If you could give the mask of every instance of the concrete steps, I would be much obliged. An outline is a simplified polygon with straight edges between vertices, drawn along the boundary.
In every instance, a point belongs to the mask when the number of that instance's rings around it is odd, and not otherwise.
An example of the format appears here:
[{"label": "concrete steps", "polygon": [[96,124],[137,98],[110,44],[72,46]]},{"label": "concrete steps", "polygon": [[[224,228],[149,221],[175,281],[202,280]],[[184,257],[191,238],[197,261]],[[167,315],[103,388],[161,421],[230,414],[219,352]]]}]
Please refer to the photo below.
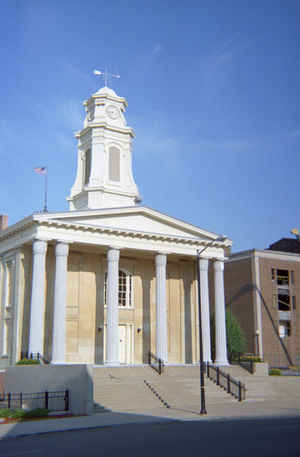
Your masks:
[{"label": "concrete steps", "polygon": [[[197,409],[199,405],[200,394],[199,367],[195,366],[167,366],[161,376],[148,366],[141,366],[137,367],[119,367],[115,368],[103,367],[95,367],[93,371],[94,385],[94,401],[98,409],[97,412],[108,410],[126,412],[150,411],[159,408],[164,408],[163,399],[171,408],[184,409]],[[207,405],[230,404],[237,401],[213,383],[210,379],[205,378],[205,385]],[[147,380],[147,384],[143,381]]]},{"label": "concrete steps", "polygon": [[155,376],[159,376],[155,372],[148,367],[126,367],[110,368],[107,367],[103,368],[94,368],[93,372],[94,388],[94,402],[98,408],[101,407],[105,410],[122,411],[129,412],[162,407],[161,403],[150,391],[144,382],[144,378],[150,380]]}]

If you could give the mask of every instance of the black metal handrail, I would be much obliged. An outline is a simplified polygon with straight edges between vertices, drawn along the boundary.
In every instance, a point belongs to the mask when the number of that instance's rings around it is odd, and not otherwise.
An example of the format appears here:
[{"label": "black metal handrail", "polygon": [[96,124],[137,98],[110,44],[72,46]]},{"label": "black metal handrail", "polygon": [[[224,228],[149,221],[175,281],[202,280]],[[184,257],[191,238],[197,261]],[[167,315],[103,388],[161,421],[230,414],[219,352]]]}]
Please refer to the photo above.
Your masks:
[{"label": "black metal handrail", "polygon": [[149,350],[148,357],[148,362],[151,367],[160,375],[163,373],[164,367],[164,363],[162,359],[157,357],[157,356],[150,351]]},{"label": "black metal handrail", "polygon": [[245,385],[241,382],[236,380],[231,376],[223,371],[217,366],[217,367],[208,363],[206,365],[206,371],[207,377],[221,387],[230,394],[236,398],[240,401],[245,400],[246,396],[246,389]]},{"label": "black metal handrail", "polygon": [[251,357],[247,358],[241,354],[238,354],[237,362],[242,368],[246,369],[249,373],[253,374],[254,372],[254,363],[252,358]]},{"label": "black metal handrail", "polygon": [[21,392],[17,393],[8,392],[1,395],[0,400],[0,409],[18,409],[16,408],[25,409],[29,409],[44,408],[53,411],[69,411],[69,390],[65,390],[63,391],[49,391],[33,393],[25,393]]}]

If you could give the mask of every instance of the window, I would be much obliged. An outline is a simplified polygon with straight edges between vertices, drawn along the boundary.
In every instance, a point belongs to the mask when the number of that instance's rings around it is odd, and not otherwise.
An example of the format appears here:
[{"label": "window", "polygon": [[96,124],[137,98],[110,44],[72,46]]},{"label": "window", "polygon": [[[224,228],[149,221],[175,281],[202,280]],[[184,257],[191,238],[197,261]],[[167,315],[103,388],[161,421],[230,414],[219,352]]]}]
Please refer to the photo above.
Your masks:
[{"label": "window", "polygon": [[[133,307],[132,300],[133,293],[132,288],[132,275],[122,270],[119,270],[119,307]],[[104,295],[104,299],[105,305],[107,302],[107,273],[105,273]]]},{"label": "window", "polygon": [[109,148],[109,179],[112,181],[120,182],[120,150],[113,146]]},{"label": "window", "polygon": [[296,310],[296,297],[294,296],[292,296],[292,304],[293,310]]},{"label": "window", "polygon": [[84,179],[84,183],[87,185],[89,181],[91,169],[91,151],[90,149],[86,151],[85,156],[85,168]]},{"label": "window", "polygon": [[290,311],[290,298],[289,294],[280,294],[279,292],[278,297],[278,310],[281,311]]},{"label": "window", "polygon": [[290,321],[279,321],[279,334],[280,338],[285,338],[291,335],[291,325]]},{"label": "window", "polygon": [[289,285],[289,271],[287,270],[279,270],[278,268],[277,273],[277,284],[280,285]]}]

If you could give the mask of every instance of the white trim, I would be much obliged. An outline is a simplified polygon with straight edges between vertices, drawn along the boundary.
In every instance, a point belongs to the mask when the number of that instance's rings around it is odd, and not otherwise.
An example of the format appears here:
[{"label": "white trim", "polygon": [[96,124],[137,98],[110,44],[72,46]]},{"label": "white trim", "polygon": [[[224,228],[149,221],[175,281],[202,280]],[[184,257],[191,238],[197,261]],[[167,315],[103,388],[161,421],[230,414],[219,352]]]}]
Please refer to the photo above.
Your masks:
[{"label": "white trim", "polygon": [[255,292],[256,296],[256,327],[255,331],[259,331],[258,339],[259,343],[259,355],[262,361],[263,359],[263,346],[262,331],[263,333],[262,326],[262,310],[261,297],[259,293],[261,289],[260,280],[260,269],[259,258],[254,252],[254,263],[255,277],[255,281],[257,288]]},{"label": "white trim", "polygon": [[300,254],[283,252],[283,251],[260,250],[253,249],[253,250],[242,251],[231,255],[229,257],[225,262],[228,263],[245,259],[250,258],[256,256],[260,258],[265,258],[286,261],[300,262]]}]

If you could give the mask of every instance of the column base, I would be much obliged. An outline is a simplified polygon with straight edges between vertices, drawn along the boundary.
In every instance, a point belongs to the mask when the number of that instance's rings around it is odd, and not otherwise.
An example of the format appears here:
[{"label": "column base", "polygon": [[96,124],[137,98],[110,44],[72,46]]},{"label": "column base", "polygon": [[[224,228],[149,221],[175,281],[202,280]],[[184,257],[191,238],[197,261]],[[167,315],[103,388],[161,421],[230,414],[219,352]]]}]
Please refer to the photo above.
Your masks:
[{"label": "column base", "polygon": [[214,364],[216,366],[228,366],[230,365],[228,361],[226,360],[224,361],[215,361]]},{"label": "column base", "polygon": [[120,362],[118,361],[108,361],[103,364],[106,366],[116,367],[120,366]]}]

